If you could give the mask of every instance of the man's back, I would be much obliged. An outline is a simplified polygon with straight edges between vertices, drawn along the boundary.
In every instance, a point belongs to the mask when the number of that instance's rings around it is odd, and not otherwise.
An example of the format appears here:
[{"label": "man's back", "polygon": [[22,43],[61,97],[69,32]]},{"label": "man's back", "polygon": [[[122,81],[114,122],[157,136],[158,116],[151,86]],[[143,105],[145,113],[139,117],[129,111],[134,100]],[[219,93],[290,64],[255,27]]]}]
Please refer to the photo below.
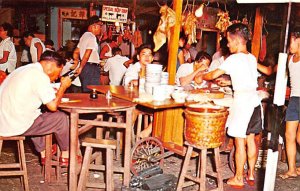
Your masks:
[{"label": "man's back", "polygon": [[125,62],[129,60],[126,56],[122,56],[117,54],[113,57],[108,59],[105,65],[104,66],[104,70],[109,72],[110,85],[121,85],[122,80],[125,73],[127,69],[123,64]]}]

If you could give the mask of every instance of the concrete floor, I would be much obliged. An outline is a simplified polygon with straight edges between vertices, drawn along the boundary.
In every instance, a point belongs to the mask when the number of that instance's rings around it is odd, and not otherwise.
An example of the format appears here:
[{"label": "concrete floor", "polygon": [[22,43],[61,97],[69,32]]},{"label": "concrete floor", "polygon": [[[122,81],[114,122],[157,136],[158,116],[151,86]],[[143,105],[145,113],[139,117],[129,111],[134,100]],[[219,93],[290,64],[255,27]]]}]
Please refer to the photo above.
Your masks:
[{"label": "concrete floor", "polygon": [[[43,183],[42,169],[39,163],[39,159],[37,153],[33,152],[33,148],[29,141],[26,141],[26,156],[29,178],[30,190],[35,191],[67,191],[67,177],[66,175],[62,177],[62,182],[58,184],[54,183],[48,184]],[[173,155],[165,159],[164,166],[164,173],[174,174],[178,178],[183,159],[181,156]],[[283,180],[276,176],[275,191],[300,191],[300,176],[295,179],[291,180]],[[18,191],[22,189],[19,178],[8,178],[0,177],[0,191]],[[264,168],[257,168],[257,181],[256,185],[252,187],[247,184],[243,190],[247,191],[258,190],[258,191],[263,190],[264,178]],[[0,162],[9,161],[14,159],[14,153],[15,149],[11,144],[11,142],[5,142],[4,145],[3,151],[1,155]],[[233,175],[232,171],[228,168],[228,154],[223,153],[221,156],[221,165],[222,175],[225,180]],[[287,170],[287,165],[279,161],[277,169],[277,174],[281,173]],[[116,190],[120,190],[122,177],[119,175],[115,175],[115,182]],[[207,188],[215,188],[215,181],[212,179],[208,179],[207,183]],[[196,185],[185,188],[184,190],[197,190],[199,186]],[[96,175],[91,178],[94,182],[98,181],[102,181],[102,175],[98,178]],[[208,168],[207,172],[209,175],[212,171],[210,160],[208,160]],[[230,188],[225,183],[224,188],[225,191],[234,191],[234,189]],[[192,160],[191,165],[191,171],[193,174],[193,169],[195,165],[195,160]],[[92,189],[86,189],[89,190],[94,190]],[[90,174],[94,175],[93,173]]]}]

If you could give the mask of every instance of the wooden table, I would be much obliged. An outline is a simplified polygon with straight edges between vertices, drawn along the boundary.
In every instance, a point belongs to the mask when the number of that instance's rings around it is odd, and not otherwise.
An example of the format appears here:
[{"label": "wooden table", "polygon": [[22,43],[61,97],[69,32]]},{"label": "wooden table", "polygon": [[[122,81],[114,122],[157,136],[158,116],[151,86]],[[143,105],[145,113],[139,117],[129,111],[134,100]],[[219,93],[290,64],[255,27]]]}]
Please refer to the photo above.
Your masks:
[{"label": "wooden table", "polygon": [[[88,94],[79,93],[81,94],[66,94],[63,96],[71,101],[65,103],[61,103],[59,106],[60,109],[69,113],[70,115],[70,141],[69,182],[69,190],[72,191],[77,190],[77,173],[76,169],[78,165],[77,164],[76,158],[78,150],[78,139],[80,128],[78,128],[78,124],[84,125],[85,127],[92,126],[106,127],[117,128],[121,128],[125,129],[125,138],[124,161],[124,166],[123,170],[124,176],[123,183],[125,186],[129,186],[130,176],[130,162],[131,140],[132,118],[132,114],[135,108],[135,104],[131,102],[122,99],[114,98],[107,100],[104,95],[99,95],[97,99],[90,99]],[[126,122],[122,123],[111,122],[95,120],[81,119],[80,118],[79,114],[101,113],[110,112],[115,112],[118,111],[126,111]],[[44,173],[48,173],[44,177],[50,177],[51,165],[49,170],[49,164]],[[49,153],[51,149],[47,149]],[[46,163],[51,164],[47,162]]]},{"label": "wooden table", "polygon": [[[153,109],[154,113],[154,117],[153,126],[152,136],[158,138],[162,143],[165,148],[183,156],[185,152],[185,147],[183,147],[183,142],[184,138],[183,136],[184,120],[183,113],[184,107],[184,103],[177,103],[172,99],[168,99],[161,102],[155,101],[143,103],[141,102],[135,102],[140,106],[148,108]],[[95,89],[99,92],[105,94],[109,90],[114,97],[120,98],[125,100],[132,101],[139,97],[139,92],[137,87],[130,89],[129,87],[119,86],[102,85],[98,86],[92,86],[88,86],[89,89]]]}]

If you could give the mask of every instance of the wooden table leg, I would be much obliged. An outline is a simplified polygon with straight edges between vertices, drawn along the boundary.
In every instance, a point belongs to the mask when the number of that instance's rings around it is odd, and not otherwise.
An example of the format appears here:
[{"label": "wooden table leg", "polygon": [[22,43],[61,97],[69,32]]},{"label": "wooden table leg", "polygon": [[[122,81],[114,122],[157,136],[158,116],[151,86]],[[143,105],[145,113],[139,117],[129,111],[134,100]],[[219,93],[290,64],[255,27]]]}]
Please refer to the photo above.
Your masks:
[{"label": "wooden table leg", "polygon": [[123,184],[128,187],[129,186],[130,178],[130,156],[131,144],[131,140],[132,122],[132,115],[134,108],[131,108],[126,111],[126,121],[125,138],[125,143],[124,160],[124,180]]},{"label": "wooden table leg", "polygon": [[70,143],[69,166],[69,189],[70,191],[74,191],[77,190],[77,170],[76,172],[77,165],[77,161],[78,135],[78,124],[79,114],[75,112],[71,112],[70,115]]}]

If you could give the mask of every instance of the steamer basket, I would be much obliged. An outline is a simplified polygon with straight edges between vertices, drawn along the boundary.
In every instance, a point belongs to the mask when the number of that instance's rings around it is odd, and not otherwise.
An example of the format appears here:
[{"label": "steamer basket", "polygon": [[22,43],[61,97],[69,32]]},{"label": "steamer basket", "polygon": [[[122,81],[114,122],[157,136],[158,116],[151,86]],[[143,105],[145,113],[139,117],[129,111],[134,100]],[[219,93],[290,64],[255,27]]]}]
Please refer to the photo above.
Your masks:
[{"label": "steamer basket", "polygon": [[186,120],[184,132],[185,140],[190,144],[196,146],[201,149],[208,148],[215,148],[220,146],[224,142],[225,136],[225,126],[228,114],[228,112],[226,109],[214,110],[213,111],[209,110],[203,110],[203,112],[190,111],[188,107],[184,112]]}]

